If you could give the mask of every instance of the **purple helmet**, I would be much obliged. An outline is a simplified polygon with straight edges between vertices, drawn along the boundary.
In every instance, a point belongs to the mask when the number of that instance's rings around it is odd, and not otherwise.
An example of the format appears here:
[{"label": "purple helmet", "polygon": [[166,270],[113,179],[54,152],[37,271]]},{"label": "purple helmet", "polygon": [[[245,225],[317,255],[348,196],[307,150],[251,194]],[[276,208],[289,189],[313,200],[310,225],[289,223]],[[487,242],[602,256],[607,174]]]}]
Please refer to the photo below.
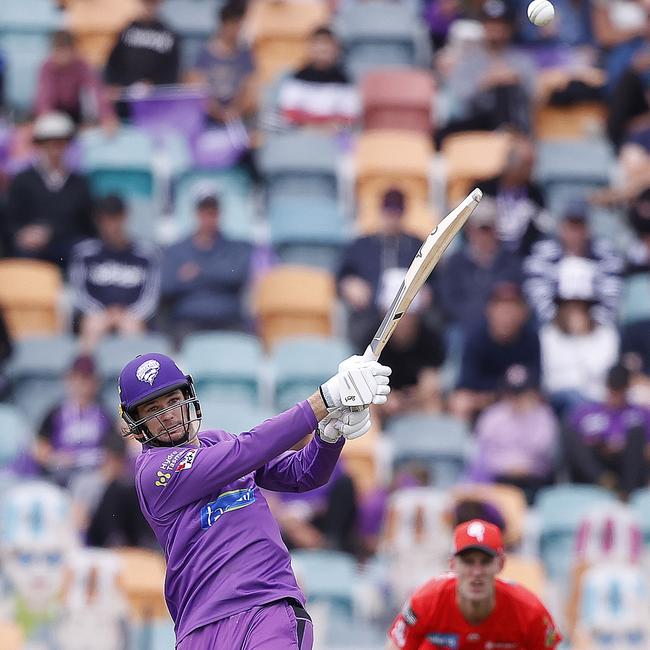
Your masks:
[{"label": "purple helmet", "polygon": [[[201,418],[201,409],[195,390],[192,377],[183,373],[173,360],[164,354],[156,353],[141,354],[125,365],[119,375],[118,388],[120,399],[120,415],[129,427],[125,435],[134,435],[139,441],[161,446],[170,446],[185,443],[196,435]],[[178,389],[182,390],[184,397],[183,401],[142,418],[137,418],[137,407]],[[173,442],[170,431],[166,429],[159,418],[162,413],[182,406],[183,425],[186,434],[183,439]],[[149,430],[147,423],[157,418],[162,430],[154,436]],[[163,436],[167,433],[167,442]]]}]

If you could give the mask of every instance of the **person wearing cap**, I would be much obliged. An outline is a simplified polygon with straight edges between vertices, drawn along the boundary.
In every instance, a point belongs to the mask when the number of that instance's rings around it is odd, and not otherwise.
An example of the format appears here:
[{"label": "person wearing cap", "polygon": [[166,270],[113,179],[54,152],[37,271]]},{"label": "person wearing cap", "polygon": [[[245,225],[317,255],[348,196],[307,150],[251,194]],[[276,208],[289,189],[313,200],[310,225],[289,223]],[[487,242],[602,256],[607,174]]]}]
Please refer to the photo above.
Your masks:
[{"label": "person wearing cap", "polygon": [[484,196],[468,221],[463,231],[466,239],[460,248],[442,260],[438,274],[436,286],[440,305],[448,325],[459,330],[471,329],[477,320],[481,319],[491,291],[495,284],[504,281],[520,282],[522,278],[521,260],[515,253],[508,251],[499,240],[497,225],[499,218],[497,201],[493,197]]},{"label": "person wearing cap", "polygon": [[94,350],[100,339],[107,334],[132,335],[142,333],[154,315],[158,304],[160,289],[160,262],[158,248],[147,242],[133,241],[127,230],[128,209],[120,195],[108,195],[95,203],[95,221],[99,237],[79,242],[73,249],[69,273],[74,305],[79,315],[81,347],[88,352]]},{"label": "person wearing cap", "polygon": [[495,400],[501,387],[506,371],[513,365],[525,366],[537,381],[539,377],[541,365],[539,336],[530,318],[530,313],[519,285],[512,282],[500,282],[493,286],[485,311],[485,320],[476,321],[468,331],[463,343],[460,371],[456,387],[450,398],[449,406],[453,414],[471,422],[481,411]]},{"label": "person wearing cap", "polygon": [[597,300],[597,270],[595,262],[586,258],[569,256],[562,259],[557,266],[554,295],[556,307],[555,319],[541,327],[539,332],[542,362],[542,381],[543,387],[558,415],[562,416],[581,401],[602,399],[605,392],[605,382],[607,371],[617,360],[619,353],[619,330],[612,324],[601,324],[596,321],[594,311]]},{"label": "person wearing cap", "polygon": [[395,268],[408,268],[422,245],[421,240],[404,232],[403,220],[406,204],[406,198],[401,190],[391,187],[383,194],[381,206],[381,229],[378,233],[357,238],[348,245],[343,252],[337,275],[338,292],[347,310],[348,318],[348,337],[356,348],[363,350],[368,345],[367,333],[383,316],[378,309],[377,300],[384,273]]},{"label": "person wearing cap", "polygon": [[648,409],[629,403],[630,372],[622,365],[616,364],[609,369],[606,381],[606,393],[603,400],[587,402],[576,407],[569,413],[564,431],[566,462],[572,482],[602,485],[626,497],[634,490],[647,485],[650,468],[647,459],[647,451],[650,447],[650,413]]},{"label": "person wearing cap", "polygon": [[550,614],[542,602],[522,585],[497,578],[506,563],[502,534],[498,527],[484,520],[473,519],[455,527],[450,565],[451,573],[430,580],[414,592],[390,628],[387,650],[424,650],[430,648],[452,648],[456,650],[472,650],[476,648],[509,648],[520,650],[551,650],[556,648],[563,639]]},{"label": "person wearing cap", "polygon": [[510,127],[523,132],[530,132],[531,101],[534,95],[536,72],[534,64],[527,54],[513,45],[514,21],[516,17],[510,3],[502,0],[485,0],[481,6],[479,18],[484,33],[482,47],[473,48],[458,60],[443,83],[450,98],[451,114],[450,119],[437,137],[442,139],[451,132],[474,130],[491,130],[503,127]]},{"label": "person wearing cap", "polygon": [[197,226],[193,234],[167,248],[164,253],[162,268],[162,307],[165,315],[163,327],[178,341],[190,332],[215,329],[244,330],[248,324],[244,306],[244,295],[251,278],[252,246],[246,242],[233,240],[223,234],[220,228],[221,205],[218,194],[211,187],[201,187],[197,193],[195,204]]},{"label": "person wearing cap", "polygon": [[103,459],[103,447],[108,436],[115,435],[114,420],[98,399],[100,381],[93,358],[87,355],[81,355],[76,358],[67,372],[65,382],[66,394],[62,401],[52,407],[42,420],[33,449],[33,457],[40,470],[41,474],[65,487],[73,476],[86,472],[92,472],[99,467]]},{"label": "person wearing cap", "polygon": [[537,490],[553,482],[556,466],[555,460],[559,450],[559,425],[553,410],[542,398],[539,388],[539,377],[522,365],[514,365],[506,370],[498,400],[484,410],[478,418],[474,431],[478,448],[469,474],[475,482],[486,481],[515,485],[523,490],[529,504],[533,504]]},{"label": "person wearing cap", "polygon": [[35,258],[55,263],[64,268],[67,264],[71,248],[77,241],[95,234],[92,218],[92,202],[89,184],[85,176],[69,169],[65,161],[64,154],[75,133],[74,123],[65,113],[51,112],[38,116],[33,127],[33,139],[36,150],[36,161],[25,170],[16,175],[9,187],[7,207],[8,225],[15,256]]},{"label": "person wearing cap", "polygon": [[556,275],[558,266],[563,258],[570,257],[584,258],[593,261],[596,274],[593,316],[600,323],[616,323],[618,319],[618,309],[622,286],[623,261],[610,242],[603,238],[591,236],[589,222],[590,207],[583,198],[575,197],[567,202],[558,229],[557,236],[542,240],[533,245],[530,255],[524,260],[524,291],[539,323],[543,324],[552,320],[556,314],[557,306],[555,299]]},{"label": "person wearing cap", "polygon": [[[304,608],[305,598],[292,571],[290,557],[281,537],[280,529],[261,490],[281,492],[303,492],[323,486],[330,479],[345,441],[364,435],[371,426],[369,405],[386,403],[390,391],[389,380],[391,368],[354,356],[340,363],[336,374],[305,400],[237,436],[220,429],[200,431],[202,410],[191,376],[184,373],[170,357],[150,352],[130,360],[119,374],[118,389],[124,436],[132,436],[144,446],[136,461],[136,486],[142,511],[166,555],[165,598],[175,626],[177,650],[205,648],[249,648],[311,650],[313,641],[311,619]],[[310,435],[310,441],[297,452],[293,448]]]}]

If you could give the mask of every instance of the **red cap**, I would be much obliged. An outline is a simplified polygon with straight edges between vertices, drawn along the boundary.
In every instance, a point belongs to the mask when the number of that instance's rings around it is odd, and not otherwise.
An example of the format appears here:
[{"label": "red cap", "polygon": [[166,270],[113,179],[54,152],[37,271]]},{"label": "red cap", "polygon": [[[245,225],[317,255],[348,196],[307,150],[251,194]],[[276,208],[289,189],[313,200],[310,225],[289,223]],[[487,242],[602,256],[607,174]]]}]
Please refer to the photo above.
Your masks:
[{"label": "red cap", "polygon": [[496,526],[483,520],[478,519],[474,519],[457,526],[454,532],[454,539],[453,554],[455,555],[468,550],[479,550],[493,556],[504,554],[503,542],[500,529]]}]

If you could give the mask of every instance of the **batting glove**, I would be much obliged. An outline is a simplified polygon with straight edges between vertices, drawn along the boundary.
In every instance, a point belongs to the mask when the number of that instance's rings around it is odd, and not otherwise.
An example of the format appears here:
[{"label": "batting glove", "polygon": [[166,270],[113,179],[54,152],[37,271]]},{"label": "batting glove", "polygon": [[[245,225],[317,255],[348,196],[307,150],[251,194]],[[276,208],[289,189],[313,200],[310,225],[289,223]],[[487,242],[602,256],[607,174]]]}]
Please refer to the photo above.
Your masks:
[{"label": "batting glove", "polygon": [[368,408],[352,412],[347,409],[341,408],[334,411],[319,423],[318,428],[320,438],[326,442],[331,443],[335,443],[342,436],[348,440],[351,440],[362,436],[369,430],[371,425],[370,412]]},{"label": "batting glove", "polygon": [[390,391],[389,378],[392,371],[389,367],[382,365],[375,361],[365,361],[360,357],[351,357],[340,364],[336,375],[320,386],[320,393],[329,412],[342,406],[361,408],[367,407],[371,404],[384,404]]}]

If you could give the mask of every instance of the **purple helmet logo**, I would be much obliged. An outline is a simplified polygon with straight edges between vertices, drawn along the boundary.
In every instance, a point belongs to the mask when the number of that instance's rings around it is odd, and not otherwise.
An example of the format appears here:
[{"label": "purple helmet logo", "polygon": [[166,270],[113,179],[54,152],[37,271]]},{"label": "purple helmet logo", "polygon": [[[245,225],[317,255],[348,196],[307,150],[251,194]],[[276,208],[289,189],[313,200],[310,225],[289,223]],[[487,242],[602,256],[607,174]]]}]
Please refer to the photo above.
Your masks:
[{"label": "purple helmet logo", "polygon": [[136,376],[138,380],[149,383],[149,385],[152,385],[158,374],[160,369],[160,363],[154,359],[150,359],[139,366],[136,371]]}]

